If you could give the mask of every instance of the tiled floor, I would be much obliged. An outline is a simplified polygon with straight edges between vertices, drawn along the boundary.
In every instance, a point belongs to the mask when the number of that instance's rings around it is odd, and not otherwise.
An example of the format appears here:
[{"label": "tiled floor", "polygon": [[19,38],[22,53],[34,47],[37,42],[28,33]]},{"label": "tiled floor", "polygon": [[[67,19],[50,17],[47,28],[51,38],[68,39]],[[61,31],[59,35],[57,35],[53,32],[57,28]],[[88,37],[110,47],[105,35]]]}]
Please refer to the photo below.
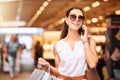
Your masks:
[{"label": "tiled floor", "polygon": [[0,80],[28,80],[30,75],[32,72],[34,68],[34,64],[33,60],[30,56],[30,53],[26,53],[22,55],[21,65],[22,63],[21,67],[22,65],[22,70],[21,68],[22,72],[20,73],[19,74],[16,70],[15,77],[16,78],[12,79],[10,78],[9,75],[8,71],[7,71],[9,67],[8,66],[4,67],[4,71],[1,71],[0,69]]},{"label": "tiled floor", "polygon": [[9,73],[0,73],[0,80],[24,80],[28,80],[31,73],[32,72],[24,72],[20,73],[16,73],[14,78],[12,79],[9,77]]},{"label": "tiled floor", "polygon": [[22,67],[24,67],[20,73],[17,71],[15,73],[15,77],[12,79],[9,77],[9,72],[0,71],[0,80],[27,80],[29,79],[29,77],[31,74],[34,68],[34,67],[29,66],[31,65],[25,65]]}]

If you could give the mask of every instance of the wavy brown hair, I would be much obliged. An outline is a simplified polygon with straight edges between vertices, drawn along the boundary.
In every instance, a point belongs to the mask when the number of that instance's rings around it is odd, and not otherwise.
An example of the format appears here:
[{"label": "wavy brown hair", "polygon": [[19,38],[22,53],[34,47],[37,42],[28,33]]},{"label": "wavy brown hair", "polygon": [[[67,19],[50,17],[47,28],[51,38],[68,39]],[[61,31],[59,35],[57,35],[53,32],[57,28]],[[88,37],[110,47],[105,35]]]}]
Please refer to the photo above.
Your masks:
[{"label": "wavy brown hair", "polygon": [[[68,26],[65,20],[64,22],[64,26],[62,28],[61,37],[60,38],[62,39],[66,37],[68,33]],[[68,11],[67,9],[66,16],[67,17],[68,17],[70,13],[71,10],[75,9],[79,9],[83,14],[84,17],[84,15],[83,10],[81,8],[77,7],[74,7],[70,8]],[[81,27],[78,31],[78,32],[81,36],[82,32],[82,28]]]}]

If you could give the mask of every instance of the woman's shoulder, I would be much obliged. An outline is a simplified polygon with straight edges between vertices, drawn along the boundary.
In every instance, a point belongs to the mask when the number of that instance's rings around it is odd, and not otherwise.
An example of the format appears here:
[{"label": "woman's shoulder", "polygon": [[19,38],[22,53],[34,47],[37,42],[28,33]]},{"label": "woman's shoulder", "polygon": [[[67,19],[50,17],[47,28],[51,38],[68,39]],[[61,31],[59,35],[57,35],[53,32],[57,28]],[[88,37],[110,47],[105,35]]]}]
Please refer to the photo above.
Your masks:
[{"label": "woman's shoulder", "polygon": [[[63,44],[62,41],[63,43],[62,39],[57,41],[56,41],[54,45],[54,48],[52,48],[56,51],[60,51],[58,50],[63,47],[62,44]],[[62,47],[61,48],[61,46],[62,46]]]},{"label": "woman's shoulder", "polygon": [[61,39],[57,41],[56,44],[61,44],[63,41],[63,39]]},{"label": "woman's shoulder", "polygon": [[62,40],[59,40],[55,42],[54,45],[55,46],[62,43]]}]

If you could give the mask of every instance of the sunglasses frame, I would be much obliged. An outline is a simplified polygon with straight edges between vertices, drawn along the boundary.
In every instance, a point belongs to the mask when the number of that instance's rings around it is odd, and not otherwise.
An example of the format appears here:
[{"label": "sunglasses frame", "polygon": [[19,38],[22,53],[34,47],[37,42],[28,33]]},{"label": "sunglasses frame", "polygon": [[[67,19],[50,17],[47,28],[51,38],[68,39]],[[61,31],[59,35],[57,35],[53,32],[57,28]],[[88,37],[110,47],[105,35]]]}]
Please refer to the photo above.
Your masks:
[{"label": "sunglasses frame", "polygon": [[86,17],[79,15],[80,16],[76,16],[75,14],[70,14],[69,16],[71,21],[75,21],[77,17],[78,22],[79,21],[80,22],[84,20],[85,18]]}]

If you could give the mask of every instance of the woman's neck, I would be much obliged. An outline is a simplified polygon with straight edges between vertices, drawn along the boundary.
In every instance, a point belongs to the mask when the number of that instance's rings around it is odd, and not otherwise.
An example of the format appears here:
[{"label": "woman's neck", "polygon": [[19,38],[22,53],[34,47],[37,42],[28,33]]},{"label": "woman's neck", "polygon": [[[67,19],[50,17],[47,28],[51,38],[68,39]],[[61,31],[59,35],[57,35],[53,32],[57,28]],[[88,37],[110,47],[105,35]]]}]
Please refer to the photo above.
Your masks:
[{"label": "woman's neck", "polygon": [[74,31],[68,31],[68,35],[66,36],[66,40],[76,41],[80,40],[80,36],[78,32]]}]

